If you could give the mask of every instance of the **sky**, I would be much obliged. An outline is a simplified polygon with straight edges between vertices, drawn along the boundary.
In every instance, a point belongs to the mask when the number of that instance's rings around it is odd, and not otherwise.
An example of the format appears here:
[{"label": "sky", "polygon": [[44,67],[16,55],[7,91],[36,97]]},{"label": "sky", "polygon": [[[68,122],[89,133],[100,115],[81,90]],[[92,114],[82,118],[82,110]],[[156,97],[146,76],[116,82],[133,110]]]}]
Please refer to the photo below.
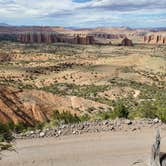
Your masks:
[{"label": "sky", "polygon": [[106,27],[122,27],[141,28],[162,27],[166,27],[166,0],[0,0],[0,22],[6,23],[12,25],[19,25],[58,26],[70,27],[83,28]]}]

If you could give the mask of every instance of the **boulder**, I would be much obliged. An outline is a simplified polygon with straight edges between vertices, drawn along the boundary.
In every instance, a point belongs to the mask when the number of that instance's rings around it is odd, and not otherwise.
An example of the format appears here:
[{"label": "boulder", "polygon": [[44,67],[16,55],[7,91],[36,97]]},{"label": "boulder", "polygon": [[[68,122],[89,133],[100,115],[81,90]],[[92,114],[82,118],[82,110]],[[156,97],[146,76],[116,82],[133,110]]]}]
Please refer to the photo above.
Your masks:
[{"label": "boulder", "polygon": [[44,137],[45,136],[45,132],[40,132],[39,136],[42,137]]},{"label": "boulder", "polygon": [[121,45],[122,46],[134,46],[132,40],[131,40],[126,37],[122,40]]}]

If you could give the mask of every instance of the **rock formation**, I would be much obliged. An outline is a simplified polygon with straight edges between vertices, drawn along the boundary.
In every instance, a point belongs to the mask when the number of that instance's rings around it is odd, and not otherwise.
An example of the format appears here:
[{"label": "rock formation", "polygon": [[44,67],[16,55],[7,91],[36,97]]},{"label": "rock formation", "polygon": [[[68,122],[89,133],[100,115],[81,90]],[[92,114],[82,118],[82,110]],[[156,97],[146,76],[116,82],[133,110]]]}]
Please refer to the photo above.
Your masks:
[{"label": "rock formation", "polygon": [[150,162],[150,166],[161,166],[160,163],[160,143],[161,139],[159,130],[157,130],[155,141],[153,145],[152,146],[151,155]]},{"label": "rock formation", "polygon": [[3,40],[15,41],[19,40],[20,42],[27,43],[51,43],[58,42],[79,44],[88,44],[95,43],[94,40],[96,38],[102,39],[102,42],[98,44],[102,44],[108,41],[106,40],[120,40],[126,38],[124,37],[128,37],[132,39],[138,43],[140,43],[145,42],[143,43],[165,44],[166,42],[166,32],[163,28],[163,30],[157,29],[159,30],[147,29],[141,29],[119,28],[105,28],[83,29],[67,29],[62,27],[32,26],[21,26],[23,27],[12,26],[6,27],[0,26],[0,41]]},{"label": "rock formation", "polygon": [[22,42],[23,43],[53,43],[60,42],[64,43],[79,44],[95,44],[95,42],[93,36],[85,35],[67,35],[55,33],[35,33],[29,32],[31,33],[22,33],[18,34],[18,41]]},{"label": "rock formation", "polygon": [[144,43],[157,44],[166,44],[166,35],[160,34],[152,34],[150,35],[144,36]]},{"label": "rock formation", "polygon": [[112,39],[119,39],[124,38],[127,36],[124,34],[117,34],[103,33],[92,33],[91,35],[98,38]]},{"label": "rock formation", "polygon": [[[70,111],[70,113],[79,115],[81,113],[78,110],[85,112],[90,108],[94,107],[95,109],[94,110],[102,111],[108,109],[108,106],[103,104],[98,103],[93,101],[74,96],[60,96],[49,93],[43,91],[35,90],[20,90],[11,88],[4,86],[0,86],[0,122],[2,123],[13,122],[16,124],[20,122],[23,122],[29,125],[33,125],[37,122],[43,122],[49,120],[53,114],[55,110],[57,110],[61,112],[66,111]],[[100,109],[102,108],[103,110]]]},{"label": "rock formation", "polygon": [[150,160],[146,161],[141,161],[143,160],[136,162],[135,162],[131,165],[138,166],[165,166],[166,164],[166,153],[162,153],[160,152],[161,138],[160,133],[158,128],[157,130],[154,143],[153,144],[151,149]]},{"label": "rock formation", "polygon": [[132,40],[131,40],[126,37],[122,40],[121,45],[122,46],[133,46],[133,44]]}]

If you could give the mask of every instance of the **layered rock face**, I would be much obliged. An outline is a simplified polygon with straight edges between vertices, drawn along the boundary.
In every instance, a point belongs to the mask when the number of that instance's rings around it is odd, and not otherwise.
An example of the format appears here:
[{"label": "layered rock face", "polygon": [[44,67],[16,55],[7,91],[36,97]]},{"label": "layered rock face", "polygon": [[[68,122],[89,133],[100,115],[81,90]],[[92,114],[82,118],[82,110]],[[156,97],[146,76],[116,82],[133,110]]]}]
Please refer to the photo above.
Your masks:
[{"label": "layered rock face", "polygon": [[92,33],[93,36],[98,38],[111,39],[119,39],[124,38],[127,36],[124,34],[116,34],[102,33]]},{"label": "layered rock face", "polygon": [[23,43],[53,43],[60,42],[64,43],[79,44],[95,44],[95,41],[93,36],[85,35],[71,35],[73,36],[59,34],[53,33],[21,33],[19,34],[18,35],[18,41],[22,42]]},{"label": "layered rock face", "polygon": [[52,116],[55,110],[58,110],[59,112],[68,111],[72,114],[76,114],[79,115],[81,111],[85,112],[90,108],[94,107],[96,109],[94,110],[102,111],[101,108],[104,109],[108,109],[108,106],[100,103],[74,96],[60,96],[49,93],[43,91],[33,90],[20,90],[7,87],[3,86],[0,86],[0,123],[5,123],[12,122],[16,124],[20,122],[21,122],[25,123],[29,125],[33,125],[37,122],[43,122],[49,120]]},{"label": "layered rock face", "polygon": [[133,44],[132,40],[131,40],[126,37],[122,40],[121,45],[122,46],[133,46]]},{"label": "layered rock face", "polygon": [[144,36],[144,43],[158,44],[166,44],[166,35],[158,34],[150,34],[152,35]]}]

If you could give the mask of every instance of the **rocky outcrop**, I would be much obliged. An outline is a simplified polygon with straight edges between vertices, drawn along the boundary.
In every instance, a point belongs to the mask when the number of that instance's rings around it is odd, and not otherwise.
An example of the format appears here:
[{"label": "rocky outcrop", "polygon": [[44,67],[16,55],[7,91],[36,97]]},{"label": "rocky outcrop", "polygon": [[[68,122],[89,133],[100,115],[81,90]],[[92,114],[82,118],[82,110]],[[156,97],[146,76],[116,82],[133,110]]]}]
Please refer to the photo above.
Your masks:
[{"label": "rocky outcrop", "polygon": [[152,34],[150,35],[144,36],[144,43],[157,44],[166,44],[166,35],[158,34]]},{"label": "rocky outcrop", "polygon": [[112,45],[111,41],[108,39],[103,38],[99,38],[95,37],[95,44],[98,45]]},{"label": "rocky outcrop", "polygon": [[91,35],[98,38],[111,39],[121,39],[126,37],[126,35],[124,34],[117,34],[103,33],[92,33]]},{"label": "rocky outcrop", "polygon": [[133,46],[133,44],[132,40],[131,40],[126,37],[122,40],[121,45],[122,46]]},{"label": "rocky outcrop", "polygon": [[[108,106],[103,104],[98,103],[93,101],[74,96],[60,96],[49,93],[43,91],[35,90],[21,90],[10,88],[1,85],[0,90],[0,122],[3,123],[13,122],[16,124],[20,122],[23,122],[29,125],[33,125],[37,122],[43,122],[49,120],[52,116],[55,110],[57,110],[61,112],[66,111],[70,111],[70,113],[79,115],[81,111],[90,114],[94,112],[92,111],[101,111],[108,110]],[[94,110],[91,110],[88,108],[92,108],[93,106]],[[89,109],[91,112],[88,112]]]},{"label": "rocky outcrop", "polygon": [[22,42],[23,43],[53,43],[60,42],[64,43],[79,44],[95,44],[95,40],[94,40],[93,36],[85,35],[68,35],[53,33],[22,33],[18,34],[18,41]]},{"label": "rocky outcrop", "polygon": [[161,163],[160,160],[160,150],[161,138],[160,133],[158,128],[156,135],[154,144],[152,146],[151,150],[150,165],[153,166],[161,166],[160,163]]}]

